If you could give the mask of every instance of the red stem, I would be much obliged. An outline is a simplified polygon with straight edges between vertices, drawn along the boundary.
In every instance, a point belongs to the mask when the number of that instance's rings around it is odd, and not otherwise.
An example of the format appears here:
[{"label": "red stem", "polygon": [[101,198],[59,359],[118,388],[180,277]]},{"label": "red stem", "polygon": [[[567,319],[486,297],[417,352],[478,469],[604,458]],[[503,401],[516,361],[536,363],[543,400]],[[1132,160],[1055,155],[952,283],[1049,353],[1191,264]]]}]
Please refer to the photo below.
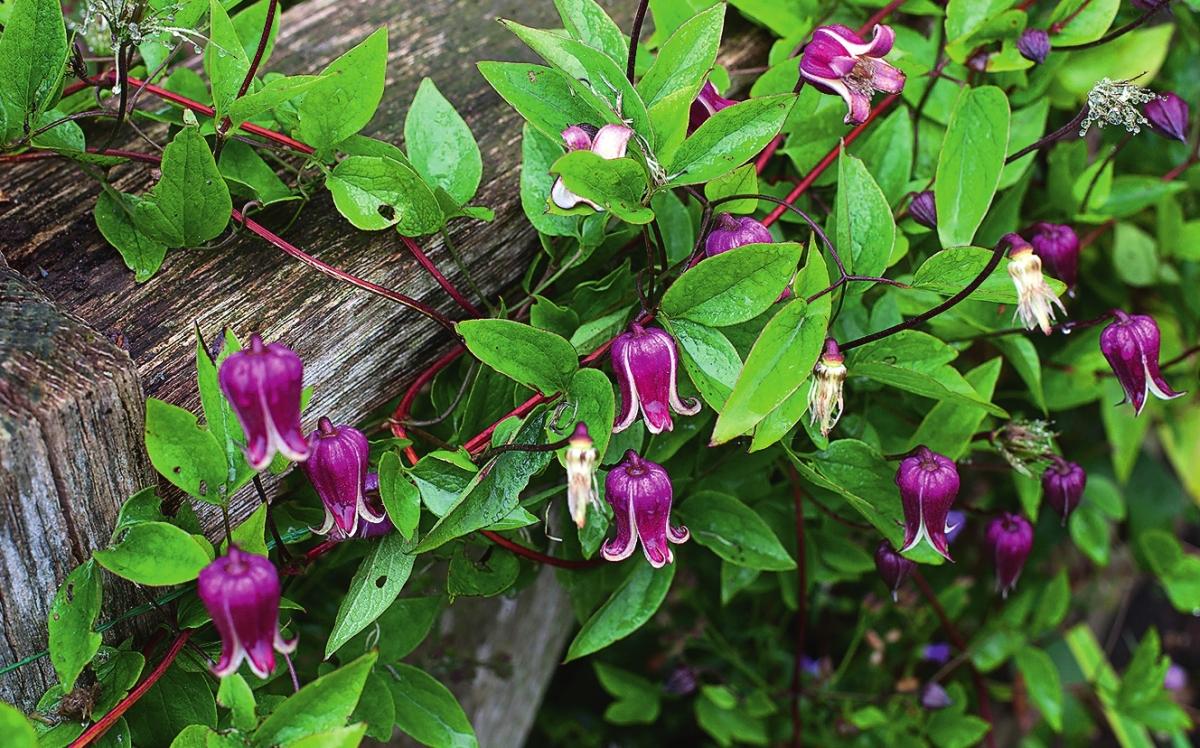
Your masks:
[{"label": "red stem", "polygon": [[519,544],[493,531],[481,530],[480,533],[496,544],[511,551],[515,554],[546,565],[569,569],[582,569],[596,567],[602,563],[601,559],[595,558],[588,560],[578,561],[559,558],[547,555]]},{"label": "red stem", "polygon": [[[275,18],[278,0],[269,0],[264,27],[257,46],[256,51],[237,93],[235,98],[240,98],[247,93],[262,62]],[[222,140],[231,123],[230,117],[226,116],[222,121],[218,130],[218,141]]]},{"label": "red stem", "polygon": [[[464,346],[456,346],[441,357],[419,375],[410,385],[398,404],[392,416],[390,426],[392,432],[395,437],[401,439],[409,439],[408,435],[403,422],[410,415],[412,405],[422,388],[439,372],[448,366],[466,351]],[[413,447],[410,445],[404,448],[405,456],[415,465],[419,458]]]},{"label": "red stem", "polygon": [[406,236],[402,236],[402,241],[414,257],[446,292],[456,301],[463,310],[475,317],[482,317],[481,312],[443,275],[415,241]]}]

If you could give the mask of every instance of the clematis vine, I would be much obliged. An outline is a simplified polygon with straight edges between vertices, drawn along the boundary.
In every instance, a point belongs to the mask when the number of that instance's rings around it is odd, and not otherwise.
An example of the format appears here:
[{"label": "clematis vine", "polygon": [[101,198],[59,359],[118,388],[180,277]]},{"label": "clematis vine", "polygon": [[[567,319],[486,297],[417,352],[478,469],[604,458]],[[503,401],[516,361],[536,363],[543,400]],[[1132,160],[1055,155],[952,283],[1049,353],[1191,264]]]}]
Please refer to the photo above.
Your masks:
[{"label": "clematis vine", "polygon": [[871,98],[875,92],[900,93],[905,85],[905,74],[882,59],[893,47],[896,33],[887,25],[876,25],[870,41],[865,41],[854,31],[841,24],[818,26],[804,50],[800,65],[801,76],[822,92],[839,95],[847,102],[848,112],[844,120],[848,124],[861,124],[869,117]]},{"label": "clematis vine", "polygon": [[1047,504],[1061,516],[1063,525],[1065,525],[1069,516],[1080,503],[1086,486],[1087,474],[1080,465],[1055,456],[1043,473],[1041,480]]},{"label": "clematis vine", "polygon": [[693,102],[690,109],[689,117],[688,134],[690,135],[713,115],[722,110],[739,102],[721,97],[711,81],[706,81],[697,97]]},{"label": "clematis vine", "polygon": [[678,393],[676,380],[679,358],[675,341],[669,333],[657,328],[647,328],[633,322],[629,331],[617,337],[611,347],[612,364],[619,384],[622,398],[622,408],[614,432],[623,431],[634,423],[640,410],[650,433],[655,434],[674,429],[670,411],[683,415],[695,415],[702,405],[695,399],[682,399]]},{"label": "clematis vine", "polygon": [[889,541],[883,539],[877,547],[874,557],[876,569],[881,579],[890,590],[893,601],[897,601],[899,588],[915,567],[915,563],[896,552]]},{"label": "clematis vine", "polygon": [[1010,243],[1008,272],[1014,283],[1018,296],[1018,305],[1013,317],[1019,317],[1023,326],[1029,330],[1040,328],[1045,335],[1050,335],[1055,317],[1054,306],[1056,306],[1066,315],[1066,310],[1059,298],[1046,283],[1042,271],[1042,260],[1035,254],[1031,245],[1018,235],[1009,233],[1005,238]]},{"label": "clematis vine", "polygon": [[387,515],[379,493],[379,478],[377,473],[368,473],[364,482],[364,496],[366,505],[371,511],[383,516],[382,521],[374,522],[364,519],[360,522],[353,536],[346,536],[336,524],[329,530],[329,539],[336,541],[351,539],[365,540],[384,536],[395,530],[395,526]]},{"label": "clematis vine", "polygon": [[1125,393],[1125,401],[1133,405],[1136,415],[1140,414],[1150,393],[1162,400],[1175,399],[1187,393],[1174,391],[1167,383],[1161,373],[1159,359],[1161,336],[1157,323],[1149,315],[1129,315],[1120,310],[1114,310],[1114,321],[1101,332],[1100,347]]},{"label": "clematis vine", "polygon": [[1072,295],[1077,282],[1080,251],[1080,244],[1077,234],[1070,226],[1046,222],[1038,222],[1033,225],[1030,241],[1034,254],[1040,259],[1044,270],[1065,283]]},{"label": "clematis vine", "polygon": [[227,554],[212,561],[199,572],[197,590],[198,596],[210,615],[221,639],[221,655],[212,672],[220,678],[235,673],[244,659],[258,678],[268,678],[275,667],[275,652],[289,653],[295,650],[297,640],[285,641],[279,631],[278,618],[281,589],[277,570],[268,558],[243,551],[232,545]]},{"label": "clematis vine", "polygon": [[569,513],[579,529],[585,526],[588,505],[599,506],[596,482],[596,472],[599,456],[585,423],[580,421],[569,438],[564,458],[568,481],[567,490]]},{"label": "clematis vine", "polygon": [[[568,151],[589,150],[607,160],[621,158],[626,155],[628,142],[633,135],[633,130],[625,125],[609,124],[598,129],[589,124],[571,125],[561,133]],[[572,192],[566,187],[562,177],[558,177],[553,185],[550,198],[554,205],[564,210],[570,210],[582,204],[601,211],[601,206]]]},{"label": "clematis vine", "polygon": [[324,523],[316,532],[320,534],[331,534],[336,526],[339,537],[358,537],[359,519],[369,523],[382,523],[386,518],[386,514],[371,508],[367,502],[366,489],[369,449],[367,438],[362,432],[348,425],[333,425],[329,418],[321,417],[317,430],[309,436],[311,455],[302,467],[324,505],[326,515]]},{"label": "clematis vine", "polygon": [[985,532],[985,543],[993,558],[996,569],[997,587],[1004,597],[1014,588],[1033,545],[1033,529],[1029,522],[1019,515],[1007,512],[990,521]]},{"label": "clematis vine", "polygon": [[827,338],[824,345],[824,350],[813,371],[813,378],[808,397],[808,408],[812,424],[819,426],[823,436],[827,436],[840,418],[844,405],[843,387],[847,374],[847,369],[844,363],[845,356],[840,352],[837,342],[832,338]]},{"label": "clematis vine", "polygon": [[653,567],[660,568],[673,561],[673,553],[669,544],[680,544],[687,541],[690,535],[686,527],[670,525],[670,515],[673,499],[673,488],[666,470],[659,465],[643,458],[633,449],[625,453],[624,460],[607,474],[605,484],[607,501],[613,509],[617,532],[615,537],[605,542],[601,550],[602,557],[610,561],[619,561],[629,557],[640,540],[645,557]]},{"label": "clematis vine", "polygon": [[954,461],[923,446],[919,446],[900,463],[895,479],[900,491],[905,524],[904,553],[914,548],[925,539],[935,551],[946,559],[952,561],[949,552],[947,534],[955,528],[947,523],[947,516],[960,488],[960,479]]},{"label": "clematis vine", "polygon": [[250,467],[255,470],[262,470],[270,464],[277,452],[290,460],[300,462],[309,458],[309,446],[302,432],[300,418],[303,370],[303,362],[290,348],[278,343],[264,344],[260,336],[252,335],[248,348],[229,355],[221,365],[218,376],[219,386],[235,413],[246,437],[245,454]]}]

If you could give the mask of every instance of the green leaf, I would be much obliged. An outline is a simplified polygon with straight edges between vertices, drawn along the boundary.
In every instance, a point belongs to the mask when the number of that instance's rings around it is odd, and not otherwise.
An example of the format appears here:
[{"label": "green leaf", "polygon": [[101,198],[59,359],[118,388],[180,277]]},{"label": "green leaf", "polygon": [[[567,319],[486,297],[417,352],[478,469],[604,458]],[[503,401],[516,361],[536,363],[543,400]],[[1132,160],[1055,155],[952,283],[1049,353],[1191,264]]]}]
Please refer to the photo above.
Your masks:
[{"label": "green leaf", "polygon": [[758,154],[780,131],[795,100],[795,95],[783,94],[744,101],[720,111],[704,122],[678,149],[666,170],[669,176],[669,185],[674,186],[704,183],[728,173]]},{"label": "green leaf", "polygon": [[404,236],[418,236],[435,232],[444,224],[444,216],[436,198],[424,181],[415,171],[393,159],[375,156],[350,156],[339,163],[326,178],[326,186],[332,195],[336,208],[353,226],[365,230],[379,230],[394,226]]},{"label": "green leaf", "polygon": [[1036,349],[1031,341],[1023,336],[1010,335],[994,337],[990,342],[1000,350],[1025,383],[1033,402],[1045,413],[1047,409],[1043,385],[1040,360]]},{"label": "green leaf", "polygon": [[[376,670],[369,675],[358,704],[349,719],[353,723],[365,723],[367,734],[375,740],[385,742],[390,740],[394,732],[395,716],[395,704],[385,675]],[[307,740],[312,740],[319,736],[312,736]],[[313,748],[320,748],[319,742]]]},{"label": "green leaf", "polygon": [[1109,444],[1114,473],[1118,482],[1124,484],[1130,479],[1135,465],[1145,443],[1145,436],[1151,424],[1150,419],[1137,417],[1134,413],[1132,407],[1126,404],[1116,406],[1123,400],[1124,392],[1115,377],[1106,377],[1101,384],[1101,399],[1100,414],[1105,433]]},{"label": "green leaf", "polygon": [[607,722],[620,725],[643,724],[653,724],[660,714],[661,700],[659,687],[647,679],[622,669],[600,662],[593,662],[593,669],[601,685],[607,693],[615,698],[616,702],[608,706],[604,715]]},{"label": "green leaf", "polygon": [[90,662],[100,647],[103,638],[94,629],[102,601],[102,588],[100,576],[90,558],[69,573],[60,585],[51,604],[48,620],[50,658],[63,690],[68,693],[73,689],[77,677]]},{"label": "green leaf", "polygon": [[402,465],[398,455],[393,451],[383,453],[378,466],[379,486],[380,496],[389,517],[399,533],[406,539],[413,539],[420,515],[420,494],[418,489],[404,474]]},{"label": "green leaf", "polygon": [[236,672],[221,678],[216,698],[219,705],[231,711],[232,724],[239,730],[248,732],[254,729],[258,722],[255,712],[255,698],[252,690],[244,677]]},{"label": "green leaf", "polygon": [[672,319],[687,319],[714,327],[728,326],[753,319],[771,306],[789,282],[799,263],[802,248],[796,243],[774,243],[745,245],[707,259],[685,272],[666,292],[662,301],[662,311]]},{"label": "green leaf", "polygon": [[575,349],[568,341],[553,333],[510,320],[494,319],[463,320],[455,325],[469,351],[483,363],[523,385],[533,388],[547,395],[566,391],[578,366]]},{"label": "green leaf", "polygon": [[312,681],[277,706],[253,735],[253,745],[264,748],[343,726],[355,708],[368,675],[377,659],[376,652],[369,652],[346,665]]},{"label": "green leaf", "polygon": [[638,557],[633,561],[634,569],[601,607],[590,617],[570,644],[565,660],[568,662],[593,653],[633,633],[652,617],[666,597],[675,573],[675,564],[669,564],[660,569],[655,569]]},{"label": "green leaf", "polygon": [[1044,588],[1033,611],[1032,619],[1030,623],[1030,633],[1036,636],[1042,633],[1056,628],[1064,619],[1069,608],[1071,591],[1069,581],[1065,570],[1060,570]]},{"label": "green leaf", "polygon": [[[929,411],[916,431],[909,440],[909,449],[922,445],[953,460],[958,460],[968,452],[973,435],[978,432],[987,412],[983,407],[954,400],[946,400],[938,403]],[[979,398],[984,401],[991,401],[1001,369],[1002,360],[997,357],[969,371],[965,376],[966,381],[974,388]]]},{"label": "green leaf", "polygon": [[1120,0],[1090,0],[1086,2],[1079,0],[1070,0],[1058,3],[1048,22],[1059,31],[1054,38],[1055,46],[1069,46],[1098,40],[1110,27],[1120,7]]},{"label": "green leaf", "polygon": [[720,444],[749,431],[789,397],[808,379],[819,356],[828,329],[828,306],[816,305],[810,308],[803,298],[796,298],[788,303],[767,323],[750,352],[731,394],[719,416],[710,442]]},{"label": "green leaf", "polygon": [[627,37],[595,0],[555,0],[555,4],[565,28],[572,37],[587,45],[603,52],[616,63],[624,66],[629,52],[629,43]]},{"label": "green leaf", "polygon": [[743,567],[768,571],[784,571],[796,568],[796,563],[764,520],[752,509],[728,494],[705,490],[689,496],[677,511],[697,542],[725,560]]},{"label": "green leaf", "polygon": [[[178,664],[168,670],[135,704],[125,715],[132,737],[130,745],[160,746],[168,744],[190,724],[213,728],[217,727],[217,709],[207,673],[186,671]],[[225,743],[209,743],[224,748]]]},{"label": "green leaf", "polygon": [[943,247],[969,245],[982,221],[993,199],[1004,164],[1009,132],[1009,103],[1002,90],[991,85],[977,88],[964,88],[955,105],[938,160],[934,185],[935,201],[938,218],[938,234]]},{"label": "green leaf", "polygon": [[1070,535],[1076,546],[1098,566],[1102,567],[1107,566],[1110,556],[1110,529],[1109,522],[1103,514],[1089,502],[1082,502],[1069,519],[1068,524]]},{"label": "green leaf", "polygon": [[914,130],[911,116],[905,109],[899,108],[877,123],[870,134],[856,151],[885,196],[889,205],[895,205],[905,196],[913,164]]},{"label": "green leaf", "polygon": [[389,669],[393,677],[388,683],[395,701],[395,713],[396,725],[404,732],[422,744],[439,748],[475,748],[478,744],[472,727],[461,707],[449,690],[434,678],[418,668],[406,664],[398,663]]},{"label": "green leaf", "polygon": [[327,659],[351,638],[376,620],[396,599],[411,574],[414,560],[410,544],[398,533],[389,533],[374,543],[358,568],[340,605],[323,654]]},{"label": "green leaf", "polygon": [[[976,247],[957,247],[938,252],[930,257],[917,269],[911,285],[915,288],[928,290],[950,297],[959,292],[980,273],[990,260],[995,251]],[[1015,285],[1007,270],[1009,259],[1004,257],[986,280],[966,298],[972,300],[1006,304],[1017,304],[1018,298]],[[1044,279],[1052,290],[1060,296],[1066,292],[1065,284],[1048,276]]]},{"label": "green leaf", "polygon": [[[242,123],[269,111],[307,92],[322,80],[321,76],[309,75],[272,78],[260,87],[233,101],[229,104],[226,114],[230,119],[232,128],[240,127]],[[232,143],[226,143],[227,148]]]},{"label": "green leaf", "polygon": [[225,504],[226,497],[221,489],[227,479],[226,454],[210,430],[198,425],[196,416],[188,411],[155,398],[148,398],[146,406],[145,442],[148,455],[156,470],[171,483],[195,498],[208,503]]},{"label": "green leaf", "polygon": [[568,153],[557,160],[551,168],[551,173],[562,177],[565,185],[569,190],[609,211],[616,217],[633,224],[644,224],[654,220],[654,212],[643,204],[648,184],[645,169],[631,158],[607,159],[588,150],[577,150]]},{"label": "green leaf", "polygon": [[682,93],[689,102],[697,96],[716,60],[724,24],[725,5],[719,3],[698,14],[678,28],[662,46],[654,62],[636,86],[650,109],[668,97]]},{"label": "green leaf", "polygon": [[205,725],[190,724],[177,734],[170,744],[170,748],[242,748],[245,744],[232,736],[219,733],[212,728]]},{"label": "green leaf", "polygon": [[530,123],[524,123],[522,138],[522,165],[520,171],[520,187],[521,205],[528,220],[540,233],[552,236],[575,236],[578,221],[577,217],[555,215],[548,212],[549,201],[554,180],[549,174],[551,166],[564,154],[562,146],[544,135]]},{"label": "green leaf", "polygon": [[140,231],[133,220],[134,204],[129,196],[115,190],[105,189],[98,197],[93,212],[94,220],[104,239],[119,252],[127,267],[135,273],[135,281],[140,283],[149,279],[161,266],[167,250],[166,245],[152,239]]},{"label": "green leaf", "polygon": [[1137,546],[1155,575],[1164,587],[1173,606],[1182,613],[1193,614],[1200,609],[1200,558],[1184,553],[1179,541],[1169,532],[1162,530],[1147,530],[1137,537]]},{"label": "green leaf", "polygon": [[362,42],[336,59],[322,71],[319,81],[310,88],[297,108],[300,138],[320,152],[359,132],[372,118],[382,98],[386,74],[388,47],[387,27],[381,27]]},{"label": "green leaf", "polygon": [[380,663],[393,663],[405,657],[425,640],[442,608],[442,597],[413,597],[398,599],[378,618],[375,625],[360,633],[349,642],[347,652],[365,651],[374,647],[378,649]]},{"label": "green leaf", "polygon": [[[587,424],[596,452],[603,457],[612,436],[612,426],[615,422],[616,403],[612,384],[604,373],[595,369],[581,368],[575,373],[565,394],[565,410],[557,423],[551,425],[549,430],[555,440],[571,436],[577,423],[581,421]],[[559,453],[560,461],[565,464],[565,446]]]},{"label": "green leaf", "polygon": [[232,203],[227,186],[218,169],[212,154],[193,117],[191,124],[186,124],[190,113],[185,118],[185,126],[165,148],[160,168],[161,177],[150,193],[135,203],[133,217],[138,229],[151,239],[171,247],[198,246],[218,236],[230,221]]},{"label": "green leaf", "polygon": [[[578,93],[576,83],[560,71],[542,66],[522,63],[496,62],[479,62],[478,67],[481,74],[506,101],[549,141],[556,144],[561,143],[561,132],[571,125],[594,121],[597,116],[596,108],[601,104],[591,104],[598,99],[589,92]],[[603,123],[616,123],[618,118],[610,113]]]},{"label": "green leaf", "polygon": [[[747,164],[724,176],[706,183],[704,190],[705,196],[710,202],[736,195],[754,195],[759,193],[757,169],[754,164]],[[735,214],[751,214],[757,211],[759,203],[758,199],[740,199],[722,203],[719,207],[720,211]]]},{"label": "green leaf", "polygon": [[236,335],[230,330],[225,330],[219,353],[214,360],[204,346],[204,341],[197,327],[196,336],[196,356],[197,384],[206,427],[223,451],[226,465],[226,475],[221,489],[222,495],[227,497],[247,483],[255,473],[248,464],[241,445],[245,444],[244,432],[230,404],[220,389],[218,378],[219,367],[229,356],[242,349]]},{"label": "green leaf", "polygon": [[1041,712],[1043,717],[1055,732],[1063,732],[1063,694],[1060,682],[1059,672],[1048,654],[1040,648],[1026,646],[1017,651],[1015,655],[1015,662],[1023,677],[1030,698]]},{"label": "green leaf", "polygon": [[285,743],[284,748],[357,748],[366,734],[368,728],[367,724],[360,723],[328,730]]},{"label": "green leaf", "polygon": [[254,148],[239,140],[227,140],[221,152],[218,163],[219,169],[228,182],[233,183],[232,189],[235,194],[247,195],[258,200],[265,206],[285,201],[302,199],[299,195],[294,195],[290,189],[275,172],[273,167],[267,164]]},{"label": "green leaf", "polygon": [[32,725],[28,722],[22,713],[14,707],[0,700],[0,744],[12,748],[36,748],[38,744],[37,736]]},{"label": "green leaf", "polygon": [[482,157],[470,128],[451,103],[447,101],[430,78],[424,78],[406,116],[404,129],[407,154],[414,168],[429,184],[441,187],[459,204],[466,204],[476,194],[482,175]]},{"label": "green leaf", "polygon": [[520,563],[515,555],[503,549],[493,549],[478,561],[468,556],[469,548],[463,545],[451,560],[447,580],[447,592],[451,603],[459,596],[491,597],[502,593],[510,588],[516,582],[520,569]]},{"label": "green leaf", "polygon": [[65,72],[68,50],[63,14],[59,0],[12,0],[0,41],[0,101],[7,114],[6,136],[10,139],[23,135],[27,124],[52,105]]},{"label": "green leaf", "polygon": [[153,521],[132,525],[119,532],[114,544],[94,552],[94,559],[108,571],[136,583],[154,586],[181,584],[194,580],[200,572],[213,558],[212,548],[206,540],[168,523]]},{"label": "green leaf", "polygon": [[969,748],[978,744],[991,728],[988,722],[980,718],[948,709],[935,712],[929,720],[927,727],[928,736],[937,748]]},{"label": "green leaf", "polygon": [[[855,275],[880,276],[887,267],[895,240],[895,224],[887,199],[862,161],[845,153],[843,148],[839,159],[838,188],[836,207],[836,245],[848,272]],[[866,291],[868,284],[851,284],[852,289]]]},{"label": "green leaf", "polygon": [[680,348],[684,367],[695,386],[709,406],[718,411],[723,409],[742,368],[742,361],[735,347],[721,331],[687,319],[668,320],[668,325]]},{"label": "green leaf", "polygon": [[210,0],[210,20],[209,41],[204,54],[204,69],[211,83],[213,101],[217,119],[221,119],[235,99],[250,67],[250,61],[231,19],[220,0]]}]

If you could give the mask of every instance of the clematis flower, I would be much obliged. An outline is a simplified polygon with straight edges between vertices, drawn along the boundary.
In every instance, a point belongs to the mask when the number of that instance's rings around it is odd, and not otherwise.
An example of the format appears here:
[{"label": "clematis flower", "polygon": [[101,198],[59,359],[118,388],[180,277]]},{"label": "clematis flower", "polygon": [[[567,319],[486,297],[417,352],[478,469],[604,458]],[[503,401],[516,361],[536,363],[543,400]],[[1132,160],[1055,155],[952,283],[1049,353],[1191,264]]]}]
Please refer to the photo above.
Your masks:
[{"label": "clematis flower", "polygon": [[1085,489],[1087,476],[1083,468],[1076,463],[1067,461],[1056,456],[1049,467],[1043,472],[1041,480],[1046,501],[1062,518],[1062,524],[1065,525],[1069,516],[1080,503]]},{"label": "clematis flower", "polygon": [[367,507],[372,511],[384,516],[380,522],[373,522],[365,519],[360,522],[353,536],[346,536],[335,523],[329,532],[329,539],[339,542],[349,539],[365,540],[385,536],[396,528],[387,515],[379,493],[379,479],[377,473],[368,473],[364,482],[364,496]]},{"label": "clematis flower", "polygon": [[1040,328],[1046,336],[1051,334],[1055,315],[1054,308],[1056,304],[1065,315],[1066,310],[1059,298],[1045,282],[1042,271],[1042,261],[1034,252],[1030,244],[1017,234],[1009,234],[1005,237],[1010,244],[1008,272],[1014,283],[1018,296],[1018,305],[1014,317],[1019,317],[1024,327],[1030,330]]},{"label": "clematis flower", "polygon": [[929,710],[938,710],[947,708],[953,705],[953,701],[943,687],[935,682],[929,682],[922,689],[920,693],[920,702],[923,707]]},{"label": "clematis flower", "polygon": [[750,244],[773,243],[774,239],[766,227],[754,218],[747,216],[734,216],[728,213],[721,213],[716,218],[716,227],[709,234],[705,242],[705,253],[707,257],[712,257],[730,250]]},{"label": "clematis flower", "polygon": [[1044,63],[1051,49],[1049,34],[1043,29],[1026,29],[1018,38],[1016,46],[1022,57],[1037,64]]},{"label": "clematis flower", "polygon": [[951,509],[947,514],[946,522],[952,529],[948,530],[946,535],[948,543],[953,543],[962,532],[965,527],[967,516],[965,512]]},{"label": "clematis flower", "polygon": [[949,554],[947,534],[955,528],[947,523],[947,515],[960,487],[960,481],[954,462],[945,456],[936,453],[924,446],[920,446],[901,462],[895,479],[900,491],[905,523],[904,553],[914,548],[924,539],[943,557],[952,561]]},{"label": "clematis flower", "polygon": [[565,463],[568,481],[567,490],[569,512],[578,527],[582,528],[586,523],[586,514],[589,504],[598,506],[598,497],[596,485],[596,470],[599,457],[585,423],[580,420],[569,439],[565,455]]},{"label": "clematis flower", "polygon": [[1038,222],[1032,227],[1033,233],[1030,241],[1034,254],[1042,261],[1043,269],[1059,280],[1063,281],[1072,292],[1077,283],[1080,246],[1078,236],[1070,226],[1045,222]]},{"label": "clematis flower", "polygon": [[874,556],[875,566],[880,577],[891,591],[893,601],[898,600],[898,589],[915,567],[915,563],[896,552],[889,541],[883,539],[878,546]]},{"label": "clematis flower", "polygon": [[924,647],[922,655],[922,659],[926,661],[933,662],[939,665],[943,665],[948,662],[952,654],[952,649],[950,644],[946,642],[935,642],[929,644]]},{"label": "clematis flower", "polygon": [[624,460],[608,473],[606,479],[606,499],[613,509],[617,532],[613,539],[606,541],[601,550],[602,557],[610,561],[619,561],[629,557],[640,539],[644,554],[653,567],[660,568],[674,560],[669,543],[679,544],[689,540],[690,534],[685,526],[673,527],[670,522],[670,514],[673,498],[673,489],[667,472],[659,465],[644,459],[633,450],[625,452]]},{"label": "clematis flower", "polygon": [[218,376],[219,386],[235,413],[246,437],[245,456],[251,468],[261,470],[268,466],[277,452],[290,460],[300,462],[307,459],[310,452],[300,424],[300,405],[302,389],[303,362],[292,350],[279,343],[264,344],[260,336],[252,335],[248,349],[233,353],[222,362]]},{"label": "clematis flower", "polygon": [[275,668],[274,652],[289,653],[295,650],[296,640],[285,641],[279,632],[278,617],[281,589],[278,574],[274,566],[267,558],[243,551],[232,545],[227,554],[212,561],[199,572],[197,591],[221,638],[222,646],[220,658],[213,670],[215,675],[222,677],[235,673],[243,660],[247,660],[253,673],[260,678],[267,678]]},{"label": "clematis flower", "polygon": [[881,59],[893,48],[895,32],[887,25],[877,25],[869,42],[844,25],[825,25],[817,28],[804,50],[800,65],[801,76],[822,92],[840,95],[847,103],[849,110],[844,120],[848,124],[861,124],[869,115],[871,98],[876,91],[899,93],[904,89],[905,77],[901,71]]},{"label": "clematis flower", "polygon": [[706,81],[698,96],[693,102],[690,109],[688,131],[689,136],[713,115],[722,110],[739,102],[721,97],[711,81]]},{"label": "clematis flower", "polygon": [[1187,136],[1189,113],[1189,107],[1183,99],[1170,91],[1143,105],[1143,112],[1153,130],[1164,137],[1186,143]]},{"label": "clematis flower", "polygon": [[319,420],[318,429],[309,436],[311,452],[309,460],[302,464],[302,468],[322,501],[326,513],[325,522],[316,532],[320,534],[331,534],[336,526],[339,537],[358,537],[359,518],[369,523],[382,523],[386,518],[386,514],[369,507],[365,491],[368,466],[369,443],[362,432],[348,425],[333,425],[328,418],[323,417]]},{"label": "clematis flower", "polygon": [[937,214],[934,193],[928,189],[915,195],[912,199],[909,206],[909,214],[917,223],[932,230],[937,230]]},{"label": "clematis flower", "polygon": [[678,366],[678,353],[674,339],[666,331],[655,328],[645,328],[634,322],[629,331],[617,337],[611,347],[612,364],[621,390],[622,402],[621,418],[614,428],[614,432],[620,432],[629,427],[636,419],[640,408],[648,430],[654,434],[674,429],[670,411],[683,415],[693,415],[700,410],[701,404],[693,399],[681,399],[677,391],[676,378]]},{"label": "clematis flower", "polygon": [[1014,588],[1033,545],[1033,529],[1029,522],[1019,515],[1006,512],[992,520],[986,527],[985,540],[988,550],[993,555],[997,577],[997,587],[1004,597]]},{"label": "clematis flower", "polygon": [[[633,130],[625,125],[609,124],[598,129],[588,124],[571,125],[561,133],[568,151],[589,150],[607,160],[621,158],[626,155],[628,142],[633,134]],[[551,200],[559,208],[569,210],[581,204],[587,205],[597,210],[601,210],[600,206],[568,190],[560,176],[552,187]]]},{"label": "clematis flower", "polygon": [[1158,326],[1152,317],[1145,315],[1129,315],[1120,310],[1114,310],[1114,320],[1100,335],[1100,348],[1125,392],[1125,402],[1132,402],[1136,416],[1142,411],[1149,393],[1161,399],[1168,400],[1183,396],[1186,392],[1176,392],[1167,384],[1160,370],[1159,357],[1161,336]]},{"label": "clematis flower", "polygon": [[827,436],[840,418],[844,407],[843,386],[848,371],[844,363],[844,356],[833,338],[827,338],[824,345],[824,350],[814,369],[813,378],[808,397],[808,408],[812,424],[819,425],[822,435]]}]

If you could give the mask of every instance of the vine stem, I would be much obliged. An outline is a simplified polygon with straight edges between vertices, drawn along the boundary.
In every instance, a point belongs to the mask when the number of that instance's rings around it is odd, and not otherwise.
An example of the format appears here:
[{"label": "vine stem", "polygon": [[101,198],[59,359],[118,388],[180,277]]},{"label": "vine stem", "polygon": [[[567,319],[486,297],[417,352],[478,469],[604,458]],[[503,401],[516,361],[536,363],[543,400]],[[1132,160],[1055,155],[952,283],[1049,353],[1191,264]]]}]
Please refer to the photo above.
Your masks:
[{"label": "vine stem", "polygon": [[1146,11],[1140,16],[1094,41],[1079,44],[1059,46],[1052,46],[1052,51],[1080,51],[1104,45],[1136,29],[1144,24],[1160,11],[1166,8],[1171,4],[1172,0],[1162,0],[1158,4]]},{"label": "vine stem", "polygon": [[[256,51],[235,98],[240,98],[246,95],[262,62],[276,15],[278,0],[269,0],[263,31],[260,36]],[[231,119],[227,115],[222,121],[218,130],[218,146],[228,131],[231,124]]]},{"label": "vine stem", "polygon": [[411,237],[401,236],[402,240],[409,251],[418,262],[462,309],[474,317],[482,317],[481,312],[444,276],[416,242]]},{"label": "vine stem", "polygon": [[119,701],[113,708],[69,745],[69,748],[82,748],[91,744],[105,734],[123,715],[132,706],[162,677],[188,642],[194,630],[186,629],[178,634],[162,659],[146,679]]},{"label": "vine stem", "polygon": [[648,8],[649,0],[639,0],[639,4],[635,14],[631,31],[631,36],[629,54],[627,64],[626,75],[629,82],[634,84],[637,53],[637,49],[640,39],[645,18]]}]

